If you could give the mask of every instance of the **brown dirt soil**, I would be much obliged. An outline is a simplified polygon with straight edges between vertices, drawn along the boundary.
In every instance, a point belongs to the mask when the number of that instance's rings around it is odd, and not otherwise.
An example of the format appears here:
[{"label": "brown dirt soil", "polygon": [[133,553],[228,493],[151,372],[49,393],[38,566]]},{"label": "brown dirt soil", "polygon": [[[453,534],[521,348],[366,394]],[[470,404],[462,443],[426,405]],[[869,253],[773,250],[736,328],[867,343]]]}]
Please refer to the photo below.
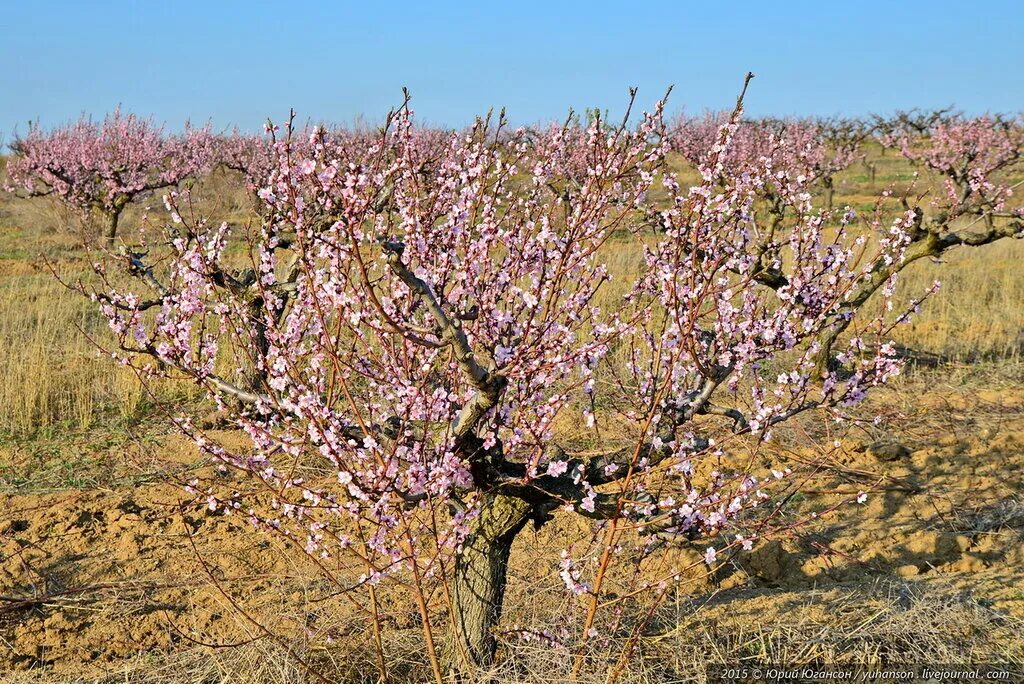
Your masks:
[{"label": "brown dirt soil", "polygon": [[[695,576],[685,595],[677,596],[675,625],[663,617],[650,644],[672,643],[681,631],[699,632],[718,647],[744,653],[752,647],[735,635],[761,633],[758,647],[765,658],[884,658],[905,639],[905,650],[933,645],[930,655],[1024,663],[1024,385],[1017,381],[982,390],[971,384],[922,387],[912,382],[879,399],[902,414],[900,431],[886,434],[905,450],[877,449],[877,434],[845,442],[836,473],[824,488],[858,486],[849,473],[868,471],[889,477],[860,510],[842,510],[789,540],[766,543],[720,568],[714,577]],[[271,538],[237,531],[250,528],[242,519],[177,507],[183,492],[176,485],[148,483],[136,486],[3,495],[0,505],[0,681],[80,681],[124,671],[123,681],[157,681],[127,676],[147,661],[190,663],[196,652],[219,652],[211,643],[250,648],[266,635],[239,611],[239,607],[271,628],[314,630],[326,607],[309,598],[319,592],[309,572]],[[508,619],[528,615],[533,581],[556,573],[557,553],[576,522],[562,517],[538,532],[522,534],[511,571]],[[355,612],[339,606],[331,624],[338,650],[324,656],[341,660],[340,669],[357,673],[369,656],[357,654],[368,629]],[[162,440],[171,462],[188,462],[192,453],[177,439]],[[696,549],[661,555],[660,565],[689,564],[701,556]],[[393,627],[417,637],[413,610]],[[845,641],[822,638],[828,630],[843,634]],[[813,492],[804,505],[815,506]]]}]

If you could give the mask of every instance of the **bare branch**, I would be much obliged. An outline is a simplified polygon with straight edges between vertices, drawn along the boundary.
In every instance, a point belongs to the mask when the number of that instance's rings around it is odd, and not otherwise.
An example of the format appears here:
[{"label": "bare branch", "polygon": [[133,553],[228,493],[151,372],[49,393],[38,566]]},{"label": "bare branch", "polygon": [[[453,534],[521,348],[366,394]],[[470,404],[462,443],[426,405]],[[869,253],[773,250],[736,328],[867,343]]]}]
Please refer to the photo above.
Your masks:
[{"label": "bare branch", "polygon": [[388,262],[394,273],[414,292],[424,301],[439,328],[442,339],[453,348],[456,361],[477,392],[463,407],[454,430],[457,437],[465,437],[474,429],[481,418],[496,405],[507,382],[503,376],[491,373],[478,362],[458,319],[449,317],[440,298],[428,284],[411,272],[401,259],[404,252],[404,244],[395,242],[386,242],[383,246],[388,255]]}]

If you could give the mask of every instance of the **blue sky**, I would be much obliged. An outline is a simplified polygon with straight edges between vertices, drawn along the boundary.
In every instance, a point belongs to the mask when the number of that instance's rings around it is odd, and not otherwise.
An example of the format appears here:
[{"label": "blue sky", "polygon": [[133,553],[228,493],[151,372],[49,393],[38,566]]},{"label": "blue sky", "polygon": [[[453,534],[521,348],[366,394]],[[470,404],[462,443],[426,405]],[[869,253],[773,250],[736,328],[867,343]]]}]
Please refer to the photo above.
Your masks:
[{"label": "blue sky", "polygon": [[635,84],[646,107],[673,83],[672,109],[724,108],[731,103],[747,69],[757,73],[747,101],[752,114],[857,114],[953,104],[970,112],[1024,110],[1024,0],[843,1],[765,0],[758,2],[565,2],[549,1],[461,2],[248,2],[222,1],[55,2],[10,0],[0,3],[0,136],[25,129],[28,119],[57,125],[83,113],[102,114],[119,105],[177,128],[187,118],[256,130],[268,116],[281,120],[293,106],[302,118],[345,123],[362,114],[375,121],[401,98],[401,86],[410,87],[418,119],[460,126],[491,107],[505,106],[517,124],[562,117],[570,106],[622,109],[628,87]]}]

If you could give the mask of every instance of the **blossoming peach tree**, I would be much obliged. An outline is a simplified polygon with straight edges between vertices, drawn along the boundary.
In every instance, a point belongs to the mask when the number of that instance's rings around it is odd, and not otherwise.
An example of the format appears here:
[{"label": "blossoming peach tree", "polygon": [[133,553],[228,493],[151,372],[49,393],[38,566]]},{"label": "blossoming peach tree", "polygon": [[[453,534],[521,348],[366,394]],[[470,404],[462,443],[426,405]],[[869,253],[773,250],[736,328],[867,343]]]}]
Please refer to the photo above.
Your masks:
[{"label": "blossoming peach tree", "polygon": [[108,243],[114,242],[123,210],[136,198],[173,186],[208,169],[214,155],[215,141],[208,128],[187,127],[182,134],[168,135],[151,121],[117,110],[99,123],[84,117],[74,123],[47,131],[37,125],[32,126],[27,135],[15,139],[10,146],[14,154],[7,164],[7,184],[10,190],[23,192],[31,196],[54,196],[85,219],[97,213],[104,223],[103,234]]},{"label": "blossoming peach tree", "polygon": [[[920,215],[911,208],[865,232],[854,213],[815,210],[805,175],[757,157],[734,171],[727,165],[742,111],[742,98],[696,162],[702,181],[686,189],[664,163],[668,147],[662,102],[632,125],[629,114],[615,125],[596,116],[589,126],[537,135],[488,118],[431,146],[437,157],[424,174],[422,139],[407,104],[392,113],[372,144],[355,156],[320,129],[274,131],[270,168],[259,194],[266,207],[259,226],[235,230],[194,217],[185,194],[169,193],[167,239],[123,249],[117,258],[141,283],[135,290],[117,286],[108,264],[96,264],[100,285],[90,289],[118,338],[114,356],[146,377],[183,376],[200,385],[247,439],[244,449],[223,444],[186,414],[175,422],[214,462],[244,475],[245,486],[216,477],[198,477],[188,487],[210,510],[243,515],[256,527],[287,540],[341,590],[360,598],[371,623],[382,676],[387,676],[377,587],[390,581],[412,589],[434,678],[488,666],[495,658],[513,541],[527,525],[542,526],[557,515],[577,515],[593,524],[596,552],[581,558],[567,541],[560,576],[580,609],[579,649],[601,634],[610,566],[653,543],[697,544],[708,566],[771,535],[797,472],[760,472],[734,455],[756,449],[783,423],[809,411],[838,416],[901,369],[885,335],[907,315],[884,305],[876,317],[855,316],[867,290],[889,300],[897,272],[918,240]],[[760,221],[766,184],[786,207],[784,226]],[[680,567],[636,589],[658,598],[685,574]],[[566,423],[589,438],[587,454],[562,436]],[[626,253],[637,265],[624,273],[608,266],[609,255]]]}]

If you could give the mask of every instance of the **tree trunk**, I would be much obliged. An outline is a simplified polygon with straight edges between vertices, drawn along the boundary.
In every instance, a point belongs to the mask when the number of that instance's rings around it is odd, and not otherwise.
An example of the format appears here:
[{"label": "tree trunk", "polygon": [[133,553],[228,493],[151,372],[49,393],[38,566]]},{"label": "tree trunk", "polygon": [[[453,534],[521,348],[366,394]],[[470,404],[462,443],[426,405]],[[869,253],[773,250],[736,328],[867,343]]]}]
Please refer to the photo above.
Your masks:
[{"label": "tree trunk", "polygon": [[444,666],[457,681],[470,678],[473,671],[493,664],[496,652],[497,642],[493,631],[501,617],[507,578],[507,566],[514,538],[523,528],[529,519],[530,505],[519,499],[498,495],[488,495],[470,536],[456,560],[452,588],[451,604],[452,622],[443,653]]},{"label": "tree trunk", "polygon": [[834,188],[833,180],[831,176],[825,178],[826,198],[826,208],[828,212],[831,212],[833,208]]},{"label": "tree trunk", "polygon": [[108,222],[104,238],[107,246],[112,246],[115,240],[118,228],[120,212],[119,210],[108,214]]},{"label": "tree trunk", "polygon": [[270,345],[267,335],[267,327],[263,317],[265,303],[261,296],[254,296],[249,304],[249,316],[255,328],[254,350],[252,358],[243,360],[248,366],[244,373],[243,384],[244,389],[251,392],[260,393],[264,390],[267,380],[266,364]]}]

